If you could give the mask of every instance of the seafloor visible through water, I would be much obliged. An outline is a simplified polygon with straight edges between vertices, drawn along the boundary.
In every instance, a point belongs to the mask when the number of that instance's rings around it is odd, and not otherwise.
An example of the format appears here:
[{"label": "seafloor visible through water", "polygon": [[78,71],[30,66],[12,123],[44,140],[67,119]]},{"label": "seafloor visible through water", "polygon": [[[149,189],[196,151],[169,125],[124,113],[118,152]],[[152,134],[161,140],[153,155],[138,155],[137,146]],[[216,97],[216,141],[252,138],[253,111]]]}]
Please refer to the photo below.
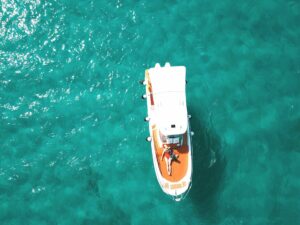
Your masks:
[{"label": "seafloor visible through water", "polygon": [[[269,0],[239,1],[230,0],[176,1],[26,0],[0,0],[0,199],[0,224],[131,224],[268,225],[300,225],[300,1]],[[192,190],[184,201],[177,203],[168,198],[161,190],[156,180],[149,143],[144,142],[149,130],[143,119],[146,114],[146,103],[140,99],[145,89],[137,83],[144,77],[144,70],[158,62],[162,64],[168,61],[173,65],[185,65],[187,69],[187,97],[189,112],[193,115],[192,126],[194,133],[194,165]]]}]

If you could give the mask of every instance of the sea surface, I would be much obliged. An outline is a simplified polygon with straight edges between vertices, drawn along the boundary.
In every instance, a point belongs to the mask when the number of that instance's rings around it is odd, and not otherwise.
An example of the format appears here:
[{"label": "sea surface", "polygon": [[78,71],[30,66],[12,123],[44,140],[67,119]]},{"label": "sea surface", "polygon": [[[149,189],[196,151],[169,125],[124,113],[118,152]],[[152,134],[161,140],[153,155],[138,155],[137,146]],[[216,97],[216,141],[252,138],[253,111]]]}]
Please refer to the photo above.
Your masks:
[{"label": "sea surface", "polygon": [[[300,225],[300,1],[279,0],[247,0],[243,1],[227,0],[154,1],[52,0],[0,0],[0,224],[17,225],[75,224],[84,225],[137,224],[256,225]],[[185,200],[178,203],[173,201],[162,192],[155,176],[150,146],[145,140],[148,135],[148,126],[142,119],[147,115],[146,104],[140,97],[146,90],[137,82],[143,79],[145,69],[152,67],[158,62],[162,65],[169,61],[172,65],[185,65],[187,69],[187,99],[189,112],[193,117],[190,123],[195,134],[193,139],[194,153],[193,187]]]}]

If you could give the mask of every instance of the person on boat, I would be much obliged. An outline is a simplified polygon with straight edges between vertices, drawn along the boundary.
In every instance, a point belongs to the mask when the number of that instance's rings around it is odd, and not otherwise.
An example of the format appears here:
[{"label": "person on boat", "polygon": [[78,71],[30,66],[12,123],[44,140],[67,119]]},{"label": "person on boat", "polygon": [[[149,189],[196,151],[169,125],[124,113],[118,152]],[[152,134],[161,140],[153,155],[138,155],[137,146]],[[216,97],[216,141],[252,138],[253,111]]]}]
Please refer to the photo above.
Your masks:
[{"label": "person on boat", "polygon": [[165,159],[167,166],[168,175],[171,176],[172,170],[172,169],[171,165],[173,160],[178,160],[179,155],[175,155],[173,149],[172,149],[168,146],[164,145],[164,150],[161,157],[161,159],[162,161],[165,155]]}]

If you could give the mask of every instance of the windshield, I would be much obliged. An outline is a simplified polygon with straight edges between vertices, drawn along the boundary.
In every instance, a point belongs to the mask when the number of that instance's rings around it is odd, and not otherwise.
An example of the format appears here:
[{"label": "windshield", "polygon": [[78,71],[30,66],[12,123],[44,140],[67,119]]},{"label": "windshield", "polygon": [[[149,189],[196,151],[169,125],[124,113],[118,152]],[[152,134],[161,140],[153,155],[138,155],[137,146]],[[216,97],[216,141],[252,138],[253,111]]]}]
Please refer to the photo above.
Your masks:
[{"label": "windshield", "polygon": [[182,145],[182,143],[183,135],[174,135],[166,136],[164,135],[160,132],[159,131],[161,141],[166,144],[178,144]]}]

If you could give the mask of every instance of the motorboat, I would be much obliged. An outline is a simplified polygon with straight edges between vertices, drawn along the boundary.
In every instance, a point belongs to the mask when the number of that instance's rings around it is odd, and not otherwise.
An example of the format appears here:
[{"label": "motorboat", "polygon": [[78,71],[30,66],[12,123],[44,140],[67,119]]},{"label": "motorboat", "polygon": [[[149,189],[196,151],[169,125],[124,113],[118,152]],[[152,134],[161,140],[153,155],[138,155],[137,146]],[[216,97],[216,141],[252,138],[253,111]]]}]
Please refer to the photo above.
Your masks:
[{"label": "motorboat", "polygon": [[145,118],[149,125],[149,130],[150,136],[145,139],[151,143],[153,163],[158,182],[163,191],[173,199],[177,201],[184,199],[191,187],[192,183],[192,138],[193,132],[191,131],[189,119],[192,117],[188,114],[186,100],[186,66],[171,66],[170,63],[166,63],[165,66],[161,66],[157,63],[154,68],[147,69],[145,72],[145,79],[140,82],[146,87],[146,93],[141,97],[147,101],[147,108],[148,114]]}]

